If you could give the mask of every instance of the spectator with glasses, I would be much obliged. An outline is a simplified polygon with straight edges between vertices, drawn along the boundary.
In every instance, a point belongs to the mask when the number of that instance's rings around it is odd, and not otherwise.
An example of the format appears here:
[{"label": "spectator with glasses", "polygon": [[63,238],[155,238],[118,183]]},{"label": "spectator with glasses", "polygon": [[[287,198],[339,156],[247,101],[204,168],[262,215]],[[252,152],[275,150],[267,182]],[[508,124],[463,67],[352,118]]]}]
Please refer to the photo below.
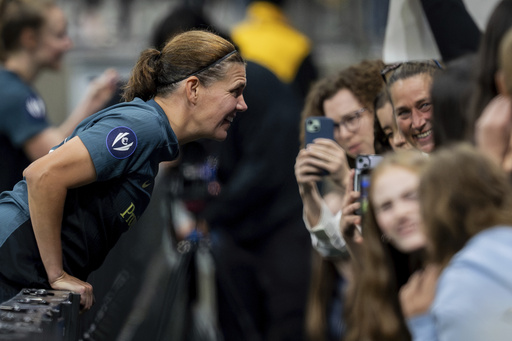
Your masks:
[{"label": "spectator with glasses", "polygon": [[[349,168],[353,167],[355,158],[358,154],[374,154],[390,150],[390,146],[374,138],[374,117],[373,102],[384,85],[380,73],[385,64],[380,60],[360,62],[344,69],[335,75],[317,81],[309,91],[302,113],[302,122],[313,116],[326,116],[335,122],[334,140],[318,139],[299,151],[295,165],[295,173],[304,207],[304,218],[307,228],[312,234],[312,241],[315,248],[324,256],[339,254],[345,254],[344,242],[339,231],[339,220],[334,219],[334,213],[340,213]],[[304,141],[305,130],[304,123],[301,128],[301,140]],[[322,175],[324,170],[328,172],[327,176]],[[322,192],[318,186],[322,182]]]},{"label": "spectator with glasses", "polygon": [[430,90],[434,74],[443,67],[438,61],[432,60],[427,61],[412,61],[394,64],[388,66],[382,70],[382,75],[387,87],[389,95],[393,104],[395,116],[400,130],[408,142],[418,149],[426,153],[430,153],[435,148],[434,134],[432,120],[433,107],[430,94]]},{"label": "spectator with glasses", "polygon": [[[318,139],[301,149],[296,159],[295,173],[303,203],[303,218],[310,233],[314,248],[313,259],[318,262],[313,269],[309,301],[307,325],[309,336],[313,339],[317,339],[319,335],[328,335],[338,340],[343,332],[343,323],[342,319],[343,301],[340,296],[351,275],[348,261],[348,254],[339,227],[345,184],[349,170],[358,154],[371,154],[380,153],[391,148],[386,140],[375,139],[374,126],[376,121],[374,111],[374,100],[384,86],[380,73],[384,65],[381,60],[363,61],[347,68],[334,75],[322,79],[316,82],[309,91],[302,113],[301,139],[304,144],[306,118],[313,116],[326,116],[334,121],[334,140]],[[322,319],[329,322],[322,324]]]}]

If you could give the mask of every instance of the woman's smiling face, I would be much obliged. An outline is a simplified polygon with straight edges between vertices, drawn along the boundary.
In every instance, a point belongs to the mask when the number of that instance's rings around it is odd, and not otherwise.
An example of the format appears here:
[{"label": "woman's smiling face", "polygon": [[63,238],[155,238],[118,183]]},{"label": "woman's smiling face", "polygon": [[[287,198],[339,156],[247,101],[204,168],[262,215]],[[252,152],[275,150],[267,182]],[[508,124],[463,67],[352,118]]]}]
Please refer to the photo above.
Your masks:
[{"label": "woman's smiling face", "polygon": [[399,129],[400,129],[407,141],[417,148],[426,153],[430,153],[434,148],[434,140],[432,120],[432,105],[430,97],[430,88],[432,80],[431,76],[427,74],[420,74],[407,78],[401,79],[392,84],[389,89],[391,98],[395,109],[395,113]]},{"label": "woman's smiling face", "polygon": [[418,198],[419,174],[400,166],[390,166],[385,169],[373,180],[371,198],[374,211],[377,222],[386,238],[395,248],[402,252],[407,253],[412,252],[424,247],[426,244],[426,239],[422,231],[421,225],[420,206]]}]

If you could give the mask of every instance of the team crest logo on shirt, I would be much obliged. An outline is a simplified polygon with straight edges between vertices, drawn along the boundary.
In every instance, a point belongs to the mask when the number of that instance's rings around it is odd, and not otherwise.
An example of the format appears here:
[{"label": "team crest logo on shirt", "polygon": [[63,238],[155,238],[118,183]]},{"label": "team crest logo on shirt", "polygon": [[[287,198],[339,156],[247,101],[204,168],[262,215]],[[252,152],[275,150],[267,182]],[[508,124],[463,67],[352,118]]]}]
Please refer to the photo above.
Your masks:
[{"label": "team crest logo on shirt", "polygon": [[41,97],[35,96],[31,96],[27,98],[25,105],[27,112],[32,118],[39,119],[44,119],[46,116],[46,108],[44,102]]},{"label": "team crest logo on shirt", "polygon": [[115,128],[111,130],[107,136],[106,141],[106,145],[111,155],[118,159],[123,159],[128,157],[133,154],[137,146],[137,138],[134,132],[130,128],[121,126]]}]

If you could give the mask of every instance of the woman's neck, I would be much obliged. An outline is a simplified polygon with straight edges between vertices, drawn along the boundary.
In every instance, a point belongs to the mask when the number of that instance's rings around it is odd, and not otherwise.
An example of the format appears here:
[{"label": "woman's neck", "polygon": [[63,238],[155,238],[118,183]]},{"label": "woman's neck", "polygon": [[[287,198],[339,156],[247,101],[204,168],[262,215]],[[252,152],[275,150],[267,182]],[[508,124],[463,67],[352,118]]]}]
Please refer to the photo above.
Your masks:
[{"label": "woman's neck", "polygon": [[39,72],[39,67],[35,65],[35,64],[31,58],[27,53],[20,52],[10,55],[4,63],[4,67],[8,70],[15,73],[22,79],[26,82],[30,84],[34,82]]}]

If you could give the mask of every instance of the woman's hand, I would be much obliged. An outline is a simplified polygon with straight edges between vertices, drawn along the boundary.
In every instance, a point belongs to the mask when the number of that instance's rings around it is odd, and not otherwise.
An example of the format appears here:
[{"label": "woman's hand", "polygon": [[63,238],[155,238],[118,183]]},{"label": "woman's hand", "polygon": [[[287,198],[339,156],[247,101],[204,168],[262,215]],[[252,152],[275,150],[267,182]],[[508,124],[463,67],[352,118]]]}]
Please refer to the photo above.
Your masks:
[{"label": "woman's hand", "polygon": [[488,155],[507,172],[512,172],[512,148],[511,144],[512,140],[512,109],[511,99],[507,96],[503,96],[499,95],[489,102],[483,111],[480,117],[476,123],[475,132],[475,138],[477,146],[481,150]]},{"label": "woman's hand", "polygon": [[438,265],[429,265],[423,270],[416,271],[409,279],[407,283],[399,290],[399,299],[404,317],[408,318],[426,313],[430,308],[435,296],[437,282],[441,269]]},{"label": "woman's hand", "polygon": [[86,102],[90,109],[88,110],[92,113],[102,109],[114,95],[117,89],[119,80],[119,74],[115,69],[109,68],[104,71],[101,75],[91,81],[88,86],[83,101]]},{"label": "woman's hand", "polygon": [[297,155],[295,164],[294,169],[297,182],[300,187],[305,186],[309,187],[314,186],[315,183],[322,180],[321,170],[313,164],[314,162],[313,157],[310,152],[306,149],[301,149]]},{"label": "woman's hand", "polygon": [[80,294],[80,304],[82,308],[82,312],[90,309],[94,303],[93,288],[91,284],[82,281],[64,272],[63,271],[62,275],[50,282],[51,287],[56,290],[66,290],[74,292]]},{"label": "woman's hand", "polygon": [[334,140],[328,139],[316,139],[313,144],[308,145],[306,148],[316,160],[319,168],[327,171],[333,182],[342,188],[346,187],[345,181],[350,168],[349,168],[345,151]]},{"label": "woman's hand", "polygon": [[342,207],[342,215],[340,223],[340,227],[342,235],[347,241],[350,240],[354,241],[356,243],[362,243],[362,237],[360,231],[357,227],[361,225],[361,216],[355,213],[361,206],[358,200],[360,196],[359,192],[353,190],[353,181],[355,172],[354,170],[350,170],[347,181],[346,192],[344,196]]},{"label": "woman's hand", "polygon": [[[302,154],[298,155],[302,157],[300,166],[302,166],[303,174],[316,174],[317,178],[321,180],[321,176],[322,172],[327,171],[328,174],[337,185],[344,188],[347,173],[349,169],[345,152],[334,140],[319,138],[314,141],[314,143],[307,145],[305,149],[302,150]],[[297,175],[297,168],[296,170],[296,177]]]}]

